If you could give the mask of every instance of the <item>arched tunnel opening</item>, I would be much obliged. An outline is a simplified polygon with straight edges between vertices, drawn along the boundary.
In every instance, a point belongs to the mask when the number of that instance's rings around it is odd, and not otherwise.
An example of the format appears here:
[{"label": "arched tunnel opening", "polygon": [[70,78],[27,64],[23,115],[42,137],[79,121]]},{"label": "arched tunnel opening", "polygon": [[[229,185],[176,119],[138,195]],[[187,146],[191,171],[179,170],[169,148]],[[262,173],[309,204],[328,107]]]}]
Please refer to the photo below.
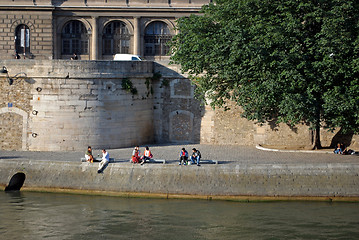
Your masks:
[{"label": "arched tunnel opening", "polygon": [[23,185],[26,178],[26,177],[25,173],[21,172],[19,172],[17,173],[11,177],[11,178],[8,185],[5,188],[5,192],[10,191],[19,191]]}]

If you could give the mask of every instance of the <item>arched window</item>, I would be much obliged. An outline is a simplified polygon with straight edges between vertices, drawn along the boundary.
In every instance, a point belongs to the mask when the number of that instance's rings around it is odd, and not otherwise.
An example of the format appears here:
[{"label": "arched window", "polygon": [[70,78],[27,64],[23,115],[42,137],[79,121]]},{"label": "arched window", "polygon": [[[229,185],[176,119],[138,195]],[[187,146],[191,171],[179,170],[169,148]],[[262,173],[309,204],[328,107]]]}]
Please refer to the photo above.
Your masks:
[{"label": "arched window", "polygon": [[83,23],[79,21],[75,20],[69,22],[63,27],[62,32],[62,54],[74,54],[72,53],[81,54],[88,54],[89,50],[89,44],[87,31]]},{"label": "arched window", "polygon": [[144,39],[145,41],[145,55],[151,56],[155,56],[157,55],[162,56],[167,55],[170,49],[167,43],[171,40],[172,36],[166,23],[158,21],[150,23],[147,27],[146,26]]},{"label": "arched window", "polygon": [[18,26],[17,25],[15,32],[15,49],[18,54],[22,54],[29,53],[30,51],[30,30],[28,26],[23,24],[22,24]]},{"label": "arched window", "polygon": [[108,23],[104,29],[103,34],[103,54],[106,55],[111,55],[119,53],[125,54],[129,53],[130,45],[130,36],[127,26],[126,28],[126,24],[120,21],[113,21],[109,23]]}]

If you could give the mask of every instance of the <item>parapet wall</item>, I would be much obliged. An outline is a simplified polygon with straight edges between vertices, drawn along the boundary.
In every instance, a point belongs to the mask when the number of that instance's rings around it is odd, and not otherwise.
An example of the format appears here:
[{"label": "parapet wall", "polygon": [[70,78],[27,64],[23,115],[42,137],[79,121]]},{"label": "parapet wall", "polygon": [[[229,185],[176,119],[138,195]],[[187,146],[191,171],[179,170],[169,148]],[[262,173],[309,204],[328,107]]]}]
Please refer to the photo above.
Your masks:
[{"label": "parapet wall", "polygon": [[358,202],[359,196],[359,175],[359,165],[351,164],[250,164],[227,165],[223,164],[198,167],[194,166],[181,167],[173,164],[165,165],[160,164],[131,165],[127,163],[110,163],[102,175],[97,173],[98,164],[78,163],[74,162],[42,161],[0,160],[0,186],[6,186],[14,174],[20,171],[26,174],[24,188],[33,189],[57,189],[89,191],[96,191],[122,193],[130,195],[142,194],[150,196],[162,194],[168,197],[179,195],[184,196],[202,196],[209,198],[223,197],[225,199],[237,198],[241,196],[284,197],[296,199],[303,197],[315,198],[322,197],[334,198],[339,197],[349,197]]},{"label": "parapet wall", "polygon": [[[150,92],[153,63],[149,62],[81,61],[72,61],[54,60],[50,61],[32,60],[9,60],[0,62],[0,66],[5,66],[8,73],[0,73],[1,88],[0,117],[2,132],[11,133],[0,139],[0,148],[10,150],[19,148],[25,150],[41,150],[48,151],[65,150],[83,150],[85,146],[90,145],[96,148],[116,148],[149,142],[153,142],[153,98]],[[122,81],[128,81],[138,92],[133,94],[122,87]],[[8,80],[12,81],[11,86]]]}]

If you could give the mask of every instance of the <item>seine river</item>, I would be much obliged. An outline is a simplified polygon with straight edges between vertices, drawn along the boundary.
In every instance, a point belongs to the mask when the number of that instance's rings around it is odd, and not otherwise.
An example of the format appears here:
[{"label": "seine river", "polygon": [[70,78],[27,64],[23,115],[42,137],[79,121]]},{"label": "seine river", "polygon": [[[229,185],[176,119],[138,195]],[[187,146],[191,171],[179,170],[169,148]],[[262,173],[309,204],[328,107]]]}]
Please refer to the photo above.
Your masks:
[{"label": "seine river", "polygon": [[135,239],[359,239],[359,203],[292,202],[277,202],[249,203],[218,201],[145,199],[132,199],[113,197],[75,195],[67,194],[37,193],[24,192],[11,193],[0,192],[0,239]]}]

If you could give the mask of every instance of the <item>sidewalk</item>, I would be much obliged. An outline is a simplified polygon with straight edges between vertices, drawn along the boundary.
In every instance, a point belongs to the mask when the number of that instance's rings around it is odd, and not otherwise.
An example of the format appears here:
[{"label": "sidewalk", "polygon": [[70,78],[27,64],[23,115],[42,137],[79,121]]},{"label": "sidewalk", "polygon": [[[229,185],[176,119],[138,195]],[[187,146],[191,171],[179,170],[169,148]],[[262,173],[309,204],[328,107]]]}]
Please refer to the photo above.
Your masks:
[{"label": "sidewalk", "polygon": [[[165,159],[170,164],[178,164],[178,156],[181,148],[185,147],[190,155],[192,147],[201,151],[202,159],[214,160],[218,160],[220,164],[229,164],[233,165],[240,164],[315,164],[336,163],[359,164],[359,157],[356,155],[337,155],[328,150],[328,152],[319,154],[314,151],[266,151],[262,148],[259,149],[253,146],[239,146],[225,145],[221,146],[217,145],[195,144],[191,145],[148,145],[155,159]],[[79,162],[84,155],[86,148],[84,148],[84,152],[42,152],[20,151],[6,151],[0,150],[0,159],[7,160],[33,160],[56,161],[64,161]],[[107,149],[111,158],[115,158],[116,160],[120,160],[120,164],[128,163],[131,156],[133,148],[110,149]],[[101,149],[93,149],[94,156],[101,155]],[[140,146],[141,153],[143,153],[145,146]]]}]

